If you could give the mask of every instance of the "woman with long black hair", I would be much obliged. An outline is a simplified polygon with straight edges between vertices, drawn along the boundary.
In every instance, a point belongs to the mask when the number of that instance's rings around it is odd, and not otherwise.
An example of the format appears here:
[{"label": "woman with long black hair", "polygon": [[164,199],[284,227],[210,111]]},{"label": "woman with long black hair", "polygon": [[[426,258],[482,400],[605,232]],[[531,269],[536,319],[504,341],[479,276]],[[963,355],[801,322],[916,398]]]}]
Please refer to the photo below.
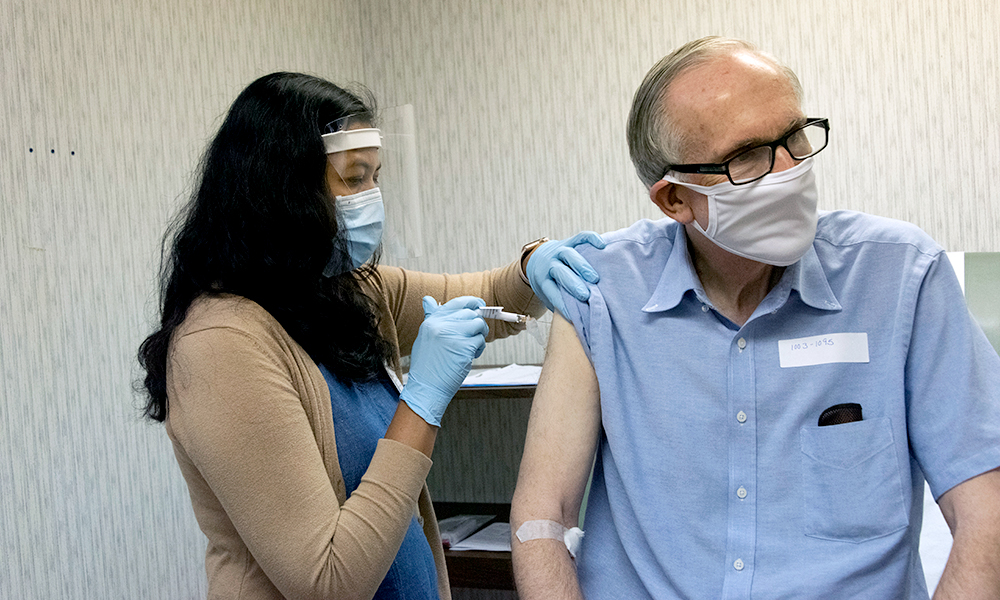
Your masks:
[{"label": "woman with long black hair", "polygon": [[[201,529],[208,538],[206,561],[210,598],[450,598],[436,522],[424,482],[441,416],[486,341],[516,333],[521,326],[495,321],[490,328],[475,310],[487,303],[535,317],[560,302],[558,286],[575,295],[588,293],[579,276],[595,281],[596,275],[571,247],[581,242],[603,244],[597,234],[582,234],[563,242],[547,242],[505,267],[481,273],[434,275],[377,265],[384,209],[377,184],[380,142],[373,101],[314,76],[278,72],[256,80],[239,95],[203,157],[197,189],[171,231],[161,275],[161,317],[159,328],[142,343],[138,357],[146,373],[147,417],[165,423]],[[407,384],[400,387],[400,357],[411,355]],[[525,274],[525,259],[531,281],[550,298],[536,298]]]}]

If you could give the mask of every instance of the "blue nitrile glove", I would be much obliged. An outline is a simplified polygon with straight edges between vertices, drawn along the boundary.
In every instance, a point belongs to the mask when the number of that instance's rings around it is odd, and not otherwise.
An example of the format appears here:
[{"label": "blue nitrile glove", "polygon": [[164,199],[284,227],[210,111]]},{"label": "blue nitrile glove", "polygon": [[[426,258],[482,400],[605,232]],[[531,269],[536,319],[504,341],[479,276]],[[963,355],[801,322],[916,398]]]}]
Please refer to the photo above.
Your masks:
[{"label": "blue nitrile glove", "polygon": [[541,245],[531,254],[525,270],[531,287],[534,292],[549,310],[557,310],[566,318],[566,307],[562,297],[560,288],[564,289],[579,301],[585,301],[589,298],[590,292],[585,282],[594,283],[599,282],[599,275],[591,266],[573,247],[586,242],[599,249],[605,247],[605,242],[597,233],[590,231],[583,231],[565,240],[552,240]]},{"label": "blue nitrile glove", "polygon": [[472,361],[481,355],[485,347],[485,338],[488,333],[488,325],[474,310],[486,305],[482,299],[469,296],[455,298],[439,306],[431,296],[424,296],[423,303],[425,317],[413,346],[407,382],[400,395],[400,399],[429,424],[439,426],[445,410],[471,369]]}]

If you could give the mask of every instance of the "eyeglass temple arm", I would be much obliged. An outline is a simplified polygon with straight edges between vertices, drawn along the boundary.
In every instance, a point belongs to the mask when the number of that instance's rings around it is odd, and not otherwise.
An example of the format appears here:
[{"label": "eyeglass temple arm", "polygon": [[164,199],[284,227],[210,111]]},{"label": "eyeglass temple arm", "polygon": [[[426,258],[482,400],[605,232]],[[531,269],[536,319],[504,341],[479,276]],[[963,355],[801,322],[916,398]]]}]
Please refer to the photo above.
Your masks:
[{"label": "eyeglass temple arm", "polygon": [[683,173],[720,174],[726,174],[726,166],[723,164],[686,164],[684,165],[670,165],[664,170],[664,176],[667,172],[672,171]]}]

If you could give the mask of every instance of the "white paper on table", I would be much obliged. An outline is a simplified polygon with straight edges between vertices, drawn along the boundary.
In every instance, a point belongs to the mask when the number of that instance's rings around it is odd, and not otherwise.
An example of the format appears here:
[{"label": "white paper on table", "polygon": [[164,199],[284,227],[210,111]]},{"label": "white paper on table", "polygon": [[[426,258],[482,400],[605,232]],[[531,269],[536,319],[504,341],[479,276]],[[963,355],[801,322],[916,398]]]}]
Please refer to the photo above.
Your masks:
[{"label": "white paper on table", "polygon": [[491,551],[505,551],[509,552],[511,550],[510,539],[510,523],[497,522],[488,526],[457,544],[450,546],[452,551],[472,550]]},{"label": "white paper on table", "polygon": [[495,519],[495,516],[489,515],[459,515],[440,520],[438,524],[441,538],[444,548],[448,549],[470,536],[475,531],[489,522]]},{"label": "white paper on table", "polygon": [[528,385],[537,385],[542,366],[511,364],[501,368],[483,369],[475,369],[467,376],[462,385],[467,386],[505,386]]}]

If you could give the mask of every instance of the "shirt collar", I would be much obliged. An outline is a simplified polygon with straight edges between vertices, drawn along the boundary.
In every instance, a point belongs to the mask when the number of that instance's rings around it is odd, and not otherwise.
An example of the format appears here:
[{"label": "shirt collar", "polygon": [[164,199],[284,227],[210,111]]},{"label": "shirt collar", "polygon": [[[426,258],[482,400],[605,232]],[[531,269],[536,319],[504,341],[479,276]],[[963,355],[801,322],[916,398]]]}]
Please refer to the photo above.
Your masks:
[{"label": "shirt collar", "polygon": [[[709,302],[695,271],[688,252],[687,241],[684,226],[678,223],[674,237],[672,250],[654,291],[642,310],[647,313],[667,311],[676,307],[688,291],[693,291],[698,299],[708,305]],[[814,247],[811,246],[803,257],[785,270],[781,280],[771,295],[782,304],[786,301],[791,290],[796,290],[804,304],[820,310],[838,311],[843,308],[833,293]]]},{"label": "shirt collar", "polygon": [[686,237],[683,224],[677,223],[672,249],[655,290],[642,310],[646,312],[659,312],[673,309],[679,304],[686,292],[693,291],[701,299],[707,303],[707,299],[689,256]]},{"label": "shirt collar", "polygon": [[788,280],[792,289],[797,290],[802,301],[809,306],[821,310],[837,311],[842,310],[842,306],[832,291],[825,273],[814,246],[810,246],[807,252],[800,260],[789,267],[783,275],[782,281]]}]

